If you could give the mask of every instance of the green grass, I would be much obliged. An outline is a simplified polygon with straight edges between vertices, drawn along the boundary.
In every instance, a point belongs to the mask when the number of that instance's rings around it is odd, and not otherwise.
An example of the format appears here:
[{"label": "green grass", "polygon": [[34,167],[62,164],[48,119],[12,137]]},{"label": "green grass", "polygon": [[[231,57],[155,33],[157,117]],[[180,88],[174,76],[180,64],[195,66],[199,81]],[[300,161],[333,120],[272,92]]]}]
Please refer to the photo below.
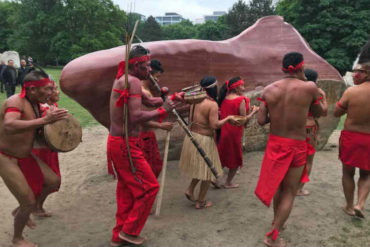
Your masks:
[{"label": "green grass", "polygon": [[343,130],[344,124],[346,117],[346,115],[343,115],[340,119],[339,124],[338,122],[337,130]]},{"label": "green grass", "polygon": [[[60,94],[60,99],[58,103],[59,107],[67,109],[70,113],[74,115],[81,123],[82,127],[97,125],[98,123],[91,115],[90,113],[75,101],[70,98],[61,91]],[[45,71],[50,74],[53,77],[59,87],[59,80],[61,72],[61,69],[50,68]],[[2,102],[6,100],[6,93],[0,93],[0,102]],[[16,90],[16,93],[19,93],[21,89],[19,85]]]}]

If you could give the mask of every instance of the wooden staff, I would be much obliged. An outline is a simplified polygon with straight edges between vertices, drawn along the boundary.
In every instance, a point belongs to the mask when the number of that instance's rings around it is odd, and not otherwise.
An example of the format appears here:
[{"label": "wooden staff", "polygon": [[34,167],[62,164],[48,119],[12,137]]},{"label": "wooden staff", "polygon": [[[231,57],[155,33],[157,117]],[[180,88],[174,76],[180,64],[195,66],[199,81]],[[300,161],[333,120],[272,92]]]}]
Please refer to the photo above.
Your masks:
[{"label": "wooden staff", "polygon": [[163,161],[163,166],[161,176],[161,182],[159,194],[157,200],[155,215],[155,216],[159,216],[162,202],[164,189],[166,173],[167,164],[168,156],[169,145],[170,137],[170,131],[167,131],[167,133],[165,141],[165,145]]},{"label": "wooden staff", "polygon": [[[176,110],[177,109],[172,109],[172,113],[176,116],[178,122],[192,142],[196,148],[198,152],[199,152],[209,168],[215,177],[218,178],[219,176],[216,170],[213,165],[212,161],[208,158],[205,152],[194,137],[184,121],[183,121],[181,116],[180,116]],[[160,91],[160,88],[155,78],[150,75],[150,78],[152,82],[156,89]],[[163,98],[164,96],[162,95],[161,97]]]},{"label": "wooden staff", "polygon": [[[128,80],[128,76],[129,58],[129,54],[131,49],[131,45],[138,25],[138,21],[137,20],[130,38],[130,36],[126,30],[126,44],[125,65],[125,77],[124,90],[128,90],[129,89]],[[124,130],[126,147],[127,147],[128,155],[129,160],[132,173],[134,174],[136,179],[138,179],[136,176],[136,168],[133,163],[131,154],[130,149],[128,135],[128,104],[124,103],[123,109],[124,113],[124,127],[123,125]]]}]

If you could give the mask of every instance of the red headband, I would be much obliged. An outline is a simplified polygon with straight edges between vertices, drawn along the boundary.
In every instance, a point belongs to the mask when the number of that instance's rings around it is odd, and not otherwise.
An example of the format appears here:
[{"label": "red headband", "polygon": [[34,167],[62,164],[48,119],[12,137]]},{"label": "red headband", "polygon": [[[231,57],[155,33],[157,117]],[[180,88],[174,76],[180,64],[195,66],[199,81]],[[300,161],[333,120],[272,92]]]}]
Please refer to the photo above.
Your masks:
[{"label": "red headband", "polygon": [[49,78],[45,78],[40,80],[34,81],[25,81],[21,92],[20,97],[23,98],[26,96],[26,92],[25,88],[34,87],[39,87],[47,85],[51,82]]},{"label": "red headband", "polygon": [[[151,57],[148,55],[143,55],[145,56],[137,57],[129,59],[128,63],[130,64],[134,64],[144,62],[150,61]],[[125,61],[121,61],[118,67],[118,71],[116,77],[116,79],[118,79],[123,75],[125,74]]]},{"label": "red headband", "polygon": [[230,90],[232,90],[240,86],[244,85],[244,81],[242,80],[240,80],[234,83],[230,86],[229,85],[229,81],[226,81],[227,88],[228,92]]},{"label": "red headband", "polygon": [[304,60],[295,66],[289,65],[288,68],[284,68],[283,66],[282,71],[287,72],[289,72],[290,76],[291,75],[303,66],[304,62]]}]

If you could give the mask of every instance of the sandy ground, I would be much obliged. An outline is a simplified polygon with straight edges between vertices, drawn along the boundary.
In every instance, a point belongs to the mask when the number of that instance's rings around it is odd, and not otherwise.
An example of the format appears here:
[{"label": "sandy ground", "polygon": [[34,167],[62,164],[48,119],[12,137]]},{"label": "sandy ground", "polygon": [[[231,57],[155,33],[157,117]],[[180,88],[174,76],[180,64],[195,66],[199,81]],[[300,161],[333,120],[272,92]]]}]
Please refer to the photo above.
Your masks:
[{"label": "sandy ground", "polygon": [[[259,173],[263,152],[251,152],[244,155],[245,165],[235,180],[242,187],[232,190],[210,190],[208,196],[215,204],[211,209],[195,210],[192,204],[184,198],[184,192],[190,180],[180,175],[177,166],[177,161],[170,161],[168,166],[164,198],[160,217],[150,217],[142,233],[149,239],[143,246],[166,247],[241,246],[263,246],[264,235],[269,229],[272,218],[272,209],[267,208],[253,195]],[[52,194],[46,204],[46,208],[55,214],[51,219],[36,219],[37,226],[35,230],[25,229],[25,237],[38,243],[40,247],[98,247],[109,246],[111,230],[114,225],[115,203],[115,183],[106,171],[105,149],[107,133],[102,127],[84,129],[83,143],[74,151],[60,156],[62,176],[62,186],[60,192]],[[316,155],[311,181],[306,188],[313,192],[310,196],[296,198],[295,206],[288,221],[288,228],[281,234],[288,242],[288,246],[370,246],[370,217],[362,220],[348,216],[341,211],[344,201],[341,185],[341,167],[337,157],[337,147],[338,133],[334,133],[326,148]],[[1,204],[0,211],[0,246],[10,246],[13,219],[10,213],[18,204],[1,180],[0,185]],[[370,216],[368,201],[366,213]]]}]

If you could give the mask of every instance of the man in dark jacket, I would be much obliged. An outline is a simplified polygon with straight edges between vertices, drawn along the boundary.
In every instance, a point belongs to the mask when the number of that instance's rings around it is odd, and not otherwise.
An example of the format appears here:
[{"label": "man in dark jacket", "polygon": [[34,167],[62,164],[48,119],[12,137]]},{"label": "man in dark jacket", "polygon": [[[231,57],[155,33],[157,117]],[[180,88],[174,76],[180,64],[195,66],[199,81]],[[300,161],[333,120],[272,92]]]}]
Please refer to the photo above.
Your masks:
[{"label": "man in dark jacket", "polygon": [[13,60],[9,60],[8,63],[8,67],[7,65],[2,75],[4,83],[8,98],[14,94],[15,92],[16,83],[17,75],[16,70],[14,67],[14,62]]},{"label": "man in dark jacket", "polygon": [[2,75],[6,67],[5,63],[2,59],[0,65],[0,92],[3,93],[4,93],[4,86],[3,79]]}]

